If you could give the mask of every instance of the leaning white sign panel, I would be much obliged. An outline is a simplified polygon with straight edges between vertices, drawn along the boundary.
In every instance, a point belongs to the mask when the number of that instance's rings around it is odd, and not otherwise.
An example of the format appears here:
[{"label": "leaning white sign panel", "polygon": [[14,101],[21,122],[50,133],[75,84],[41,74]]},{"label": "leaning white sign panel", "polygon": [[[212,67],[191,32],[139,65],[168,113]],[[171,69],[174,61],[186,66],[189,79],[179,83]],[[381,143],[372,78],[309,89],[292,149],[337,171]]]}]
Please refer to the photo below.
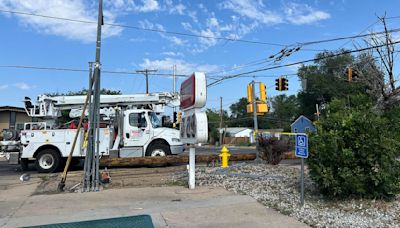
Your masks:
[{"label": "leaning white sign panel", "polygon": [[180,108],[184,111],[180,126],[180,136],[183,143],[191,144],[207,142],[208,138],[208,126],[206,113],[201,111],[201,108],[205,107],[207,94],[206,85],[206,78],[204,73],[200,72],[195,72],[186,80],[181,84],[180,94],[181,98]]},{"label": "leaning white sign panel", "polygon": [[194,112],[190,114],[185,114],[185,115],[182,119],[180,127],[180,136],[183,143],[191,144],[202,143],[207,142],[208,138],[208,128],[207,117],[206,113],[202,112]]},{"label": "leaning white sign panel", "polygon": [[195,72],[187,79],[183,82],[182,81],[180,92],[180,108],[184,111],[191,109],[198,108],[202,108],[205,106],[206,102],[207,95],[206,84],[206,78],[204,73],[200,72]]}]

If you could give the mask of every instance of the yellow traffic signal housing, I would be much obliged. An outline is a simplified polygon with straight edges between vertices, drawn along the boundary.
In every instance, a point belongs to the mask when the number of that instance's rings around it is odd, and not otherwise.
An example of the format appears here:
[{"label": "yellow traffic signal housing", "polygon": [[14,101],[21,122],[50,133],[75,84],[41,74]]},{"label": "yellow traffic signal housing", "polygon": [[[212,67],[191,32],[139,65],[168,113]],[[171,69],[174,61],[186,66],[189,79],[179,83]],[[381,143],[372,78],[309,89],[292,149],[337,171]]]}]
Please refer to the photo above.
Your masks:
[{"label": "yellow traffic signal housing", "polygon": [[267,96],[266,95],[266,85],[263,83],[259,83],[260,93],[260,101],[265,103],[266,101]]},{"label": "yellow traffic signal housing", "polygon": [[248,84],[247,87],[247,99],[248,103],[252,103],[254,98],[253,97],[253,88],[252,84]]},{"label": "yellow traffic signal housing", "polygon": [[347,68],[347,70],[348,82],[351,82],[353,77],[353,71],[351,67]]},{"label": "yellow traffic signal housing", "polygon": [[249,105],[248,103],[246,107],[247,113],[253,113],[253,104],[251,103]]},{"label": "yellow traffic signal housing", "polygon": [[260,104],[257,104],[257,113],[267,113],[268,111],[268,105],[264,103]]},{"label": "yellow traffic signal housing", "polygon": [[278,91],[281,91],[281,78],[278,78],[274,81],[276,81],[275,86],[276,84],[276,88],[274,88]]},{"label": "yellow traffic signal housing", "polygon": [[[269,111],[268,109],[268,105],[264,103],[258,103],[256,104],[257,114],[263,113],[267,113]],[[253,104],[249,104],[246,106],[247,112],[248,113],[253,113]]]},{"label": "yellow traffic signal housing", "polygon": [[177,122],[175,123],[180,123],[181,121],[181,114],[183,113],[179,112],[177,114]]}]

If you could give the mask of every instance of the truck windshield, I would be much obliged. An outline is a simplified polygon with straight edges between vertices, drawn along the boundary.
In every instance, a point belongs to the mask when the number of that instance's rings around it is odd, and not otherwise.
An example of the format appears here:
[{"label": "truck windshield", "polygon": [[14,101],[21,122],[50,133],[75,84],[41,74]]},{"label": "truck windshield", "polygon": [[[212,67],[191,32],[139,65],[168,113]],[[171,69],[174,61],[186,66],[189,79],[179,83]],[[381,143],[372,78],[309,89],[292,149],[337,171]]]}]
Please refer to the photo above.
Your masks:
[{"label": "truck windshield", "polygon": [[161,123],[159,119],[155,113],[153,112],[149,112],[149,114],[152,126],[154,127],[152,128],[156,128],[161,127]]}]

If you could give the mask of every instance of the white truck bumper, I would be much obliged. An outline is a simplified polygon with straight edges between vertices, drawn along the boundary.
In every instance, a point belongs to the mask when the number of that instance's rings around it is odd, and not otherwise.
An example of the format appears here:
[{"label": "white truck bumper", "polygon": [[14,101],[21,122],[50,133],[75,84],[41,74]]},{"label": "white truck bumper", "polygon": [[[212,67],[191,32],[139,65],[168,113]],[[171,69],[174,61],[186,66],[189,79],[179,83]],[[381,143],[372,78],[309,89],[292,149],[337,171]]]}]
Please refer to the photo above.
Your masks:
[{"label": "white truck bumper", "polygon": [[170,146],[171,154],[177,155],[175,154],[178,154],[183,153],[184,151],[184,145],[172,145]]}]

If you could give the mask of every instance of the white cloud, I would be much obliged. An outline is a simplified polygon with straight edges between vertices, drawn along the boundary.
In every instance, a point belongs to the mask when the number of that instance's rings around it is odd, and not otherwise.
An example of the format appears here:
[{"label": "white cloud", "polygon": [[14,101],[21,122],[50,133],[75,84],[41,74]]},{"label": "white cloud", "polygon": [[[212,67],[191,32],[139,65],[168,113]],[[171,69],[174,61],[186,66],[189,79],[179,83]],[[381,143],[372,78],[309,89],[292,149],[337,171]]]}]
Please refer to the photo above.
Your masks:
[{"label": "white cloud", "polygon": [[281,15],[272,11],[266,9],[264,4],[260,1],[250,0],[225,0],[221,5],[222,8],[231,10],[240,15],[259,22],[261,23],[268,24],[272,24],[281,23],[283,20],[281,16]]},{"label": "white cloud", "polygon": [[[13,0],[0,0],[0,4],[3,9],[7,10],[32,13],[57,17],[67,18],[85,21],[97,21],[97,8],[90,5],[87,1],[83,0],[64,1],[60,0],[39,0],[35,1]],[[90,24],[73,22],[25,15],[17,15],[13,15],[18,18],[22,25],[33,28],[39,33],[55,35],[65,37],[69,39],[87,42],[93,42],[96,38],[96,24]],[[103,37],[109,37],[118,35],[122,32],[122,28],[105,26],[103,29]],[[105,10],[104,13],[105,21],[108,23],[115,23],[115,14]]]},{"label": "white cloud", "polygon": [[14,86],[22,90],[28,90],[33,88],[36,86],[29,85],[26,83],[21,82],[23,83],[18,83],[14,84]]},{"label": "white cloud", "polygon": [[313,23],[318,21],[328,19],[330,18],[330,14],[320,10],[317,10],[306,4],[290,3],[285,6],[284,10],[286,17],[286,18],[289,22],[294,24],[296,25],[300,25]]},{"label": "white cloud", "polygon": [[180,15],[184,15],[184,12],[186,8],[186,6],[180,3],[174,6],[171,4],[169,8],[169,13],[171,14],[176,13]]},{"label": "white cloud", "polygon": [[220,4],[220,8],[231,10],[241,16],[251,20],[259,23],[271,25],[283,23],[291,23],[297,25],[310,24],[321,20],[330,19],[330,14],[321,10],[317,10],[306,4],[302,4],[296,3],[291,2],[283,5],[283,12],[280,10],[269,10],[263,2],[259,0],[226,0]]},{"label": "white cloud", "polygon": [[176,52],[170,51],[168,52],[162,52],[161,54],[163,55],[177,57],[179,56],[182,57],[184,56],[184,54],[180,52]]},{"label": "white cloud", "polygon": [[136,9],[141,12],[149,12],[156,11],[160,9],[160,7],[157,1],[155,0],[142,0],[143,4],[142,6],[138,6]]},{"label": "white cloud", "polygon": [[6,84],[2,85],[0,85],[0,90],[3,90],[8,88],[10,86]]},{"label": "white cloud", "polygon": [[[144,21],[139,21],[139,23],[142,28],[149,29],[153,29],[162,31],[166,31],[166,30],[163,25],[155,23],[153,23],[147,20],[142,20]],[[180,46],[184,45],[186,42],[186,41],[182,39],[175,36],[167,35],[166,35],[162,33],[157,33],[162,37],[170,41],[174,44]]]},{"label": "white cloud", "polygon": [[208,18],[207,21],[207,26],[209,27],[213,27],[217,28],[219,27],[219,23],[217,18],[215,17],[210,17],[212,18]]},{"label": "white cloud", "polygon": [[187,14],[193,21],[193,22],[198,23],[197,12],[195,11],[188,11]]},{"label": "white cloud", "polygon": [[203,64],[199,64],[189,63],[184,60],[179,59],[167,58],[159,60],[152,60],[145,58],[141,64],[138,65],[142,68],[155,69],[159,71],[171,71],[174,64],[175,65],[177,66],[177,73],[180,74],[190,74],[196,71],[208,72],[215,71],[219,70],[219,66],[215,65]]}]

